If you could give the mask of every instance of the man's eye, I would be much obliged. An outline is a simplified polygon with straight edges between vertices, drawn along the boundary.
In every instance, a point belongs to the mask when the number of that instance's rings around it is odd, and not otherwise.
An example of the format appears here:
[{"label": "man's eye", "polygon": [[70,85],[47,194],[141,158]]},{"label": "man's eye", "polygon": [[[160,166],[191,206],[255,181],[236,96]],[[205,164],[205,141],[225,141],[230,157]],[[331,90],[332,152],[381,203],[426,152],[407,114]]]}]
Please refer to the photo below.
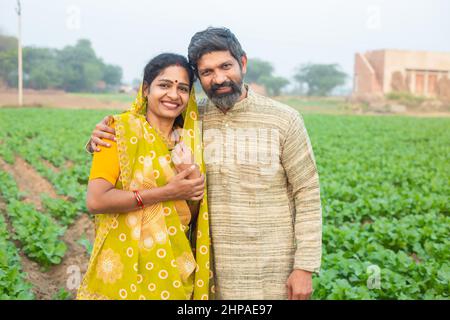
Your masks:
[{"label": "man's eye", "polygon": [[211,73],[209,71],[205,71],[200,74],[203,76],[207,76]]},{"label": "man's eye", "polygon": [[224,69],[229,69],[231,66],[231,64],[226,64],[224,65],[223,66]]}]

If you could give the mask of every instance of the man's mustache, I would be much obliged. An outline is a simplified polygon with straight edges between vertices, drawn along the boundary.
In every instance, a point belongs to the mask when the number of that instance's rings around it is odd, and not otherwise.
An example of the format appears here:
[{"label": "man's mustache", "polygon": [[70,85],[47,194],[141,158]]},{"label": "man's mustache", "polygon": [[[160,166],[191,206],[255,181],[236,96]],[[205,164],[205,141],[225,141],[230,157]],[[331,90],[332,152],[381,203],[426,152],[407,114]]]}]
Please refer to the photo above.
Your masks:
[{"label": "man's mustache", "polygon": [[237,86],[234,82],[230,81],[226,81],[221,84],[214,84],[211,86],[211,90],[214,92],[222,88],[230,87],[234,91],[236,91]]}]

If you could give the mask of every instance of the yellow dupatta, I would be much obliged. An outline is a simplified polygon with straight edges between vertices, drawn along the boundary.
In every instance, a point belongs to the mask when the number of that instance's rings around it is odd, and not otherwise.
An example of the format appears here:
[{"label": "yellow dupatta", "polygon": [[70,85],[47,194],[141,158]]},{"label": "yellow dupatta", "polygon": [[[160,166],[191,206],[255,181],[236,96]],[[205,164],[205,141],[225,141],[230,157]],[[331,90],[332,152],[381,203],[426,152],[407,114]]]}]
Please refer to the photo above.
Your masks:
[{"label": "yellow dupatta", "polygon": [[[209,221],[206,186],[195,227],[192,233],[195,246],[193,251],[187,235],[189,227],[185,225],[191,217],[185,201],[168,201],[156,204],[128,213],[104,214],[96,215],[96,236],[88,268],[78,291],[76,299],[209,299],[210,279],[213,279],[210,263],[211,252],[209,229]],[[142,97],[142,85],[132,108],[127,112],[114,116],[120,167],[120,178],[115,187],[124,190],[139,190],[165,185],[176,173],[172,163],[169,149],[157,132],[146,120],[147,101]],[[183,114],[184,124],[180,139],[193,151],[195,162],[199,165],[201,173],[205,174],[205,166],[203,161],[201,133],[198,123],[198,111],[193,87],[188,105]]]}]

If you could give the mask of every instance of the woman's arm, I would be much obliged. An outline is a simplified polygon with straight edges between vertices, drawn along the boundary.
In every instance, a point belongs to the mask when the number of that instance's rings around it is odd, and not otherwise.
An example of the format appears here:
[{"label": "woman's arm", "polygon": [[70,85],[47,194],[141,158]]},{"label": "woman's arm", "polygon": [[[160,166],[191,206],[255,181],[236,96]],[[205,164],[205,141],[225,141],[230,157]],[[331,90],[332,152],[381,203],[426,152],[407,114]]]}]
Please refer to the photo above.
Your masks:
[{"label": "woman's arm", "polygon": [[[137,202],[132,191],[126,191],[117,189],[109,182],[102,178],[89,180],[86,203],[89,211],[94,214],[104,213],[127,212],[137,210],[138,208]],[[194,165],[177,174],[167,185],[161,187],[157,187],[150,189],[138,190],[143,199],[144,205],[151,205],[160,202],[172,200],[190,200],[197,201],[203,198],[205,179],[203,175],[195,179],[186,179],[196,169]]]}]

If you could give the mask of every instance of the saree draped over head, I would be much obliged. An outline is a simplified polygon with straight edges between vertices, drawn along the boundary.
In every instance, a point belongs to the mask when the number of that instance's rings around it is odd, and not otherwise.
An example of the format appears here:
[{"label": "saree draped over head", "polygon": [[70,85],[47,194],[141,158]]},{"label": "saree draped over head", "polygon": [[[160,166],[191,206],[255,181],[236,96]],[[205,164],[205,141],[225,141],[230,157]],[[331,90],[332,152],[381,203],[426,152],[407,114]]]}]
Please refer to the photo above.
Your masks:
[{"label": "saree draped over head", "polygon": [[[95,217],[96,236],[88,268],[78,291],[76,299],[209,299],[213,276],[212,272],[207,195],[205,186],[204,198],[200,202],[198,218],[191,231],[189,225],[191,215],[186,201],[165,201],[126,213],[98,214]],[[120,176],[116,184],[117,189],[131,191],[163,186],[176,174],[168,146],[155,129],[146,120],[147,101],[142,95],[142,86],[130,111],[114,116],[120,171]],[[201,173],[205,174],[202,152],[201,130],[198,125],[198,110],[193,89],[187,107],[183,113],[184,126],[179,138],[193,151],[195,162],[199,165]],[[187,238],[190,232],[191,239]]]}]

